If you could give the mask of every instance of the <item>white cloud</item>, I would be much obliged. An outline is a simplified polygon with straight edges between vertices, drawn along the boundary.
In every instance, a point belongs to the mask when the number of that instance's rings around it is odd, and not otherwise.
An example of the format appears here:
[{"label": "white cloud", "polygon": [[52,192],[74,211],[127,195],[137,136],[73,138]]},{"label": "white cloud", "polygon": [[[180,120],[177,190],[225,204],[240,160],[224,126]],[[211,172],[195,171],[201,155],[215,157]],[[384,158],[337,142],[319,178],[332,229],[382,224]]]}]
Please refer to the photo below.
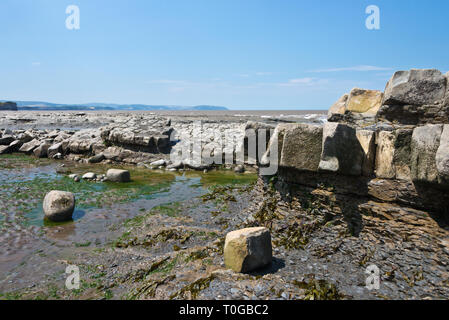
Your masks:
[{"label": "white cloud", "polygon": [[328,79],[320,79],[308,77],[304,77],[306,78],[297,78],[288,80],[288,82],[280,83],[278,83],[278,86],[286,87],[301,86],[312,86],[321,85],[327,83],[328,83]]},{"label": "white cloud", "polygon": [[273,72],[257,72],[256,75],[259,76],[264,76],[273,75]]},{"label": "white cloud", "polygon": [[32,66],[37,67],[41,65],[41,62],[32,62]]},{"label": "white cloud", "polygon": [[150,84],[171,84],[169,85],[178,84],[176,85],[183,84],[187,84],[188,82],[181,80],[169,80],[163,79],[161,80],[152,80],[147,82]]},{"label": "white cloud", "polygon": [[381,71],[392,70],[392,68],[374,66],[366,65],[361,65],[357,66],[347,67],[337,68],[333,68],[323,69],[311,70],[310,72],[320,73],[329,72],[333,72],[354,71],[362,72],[373,71]]}]

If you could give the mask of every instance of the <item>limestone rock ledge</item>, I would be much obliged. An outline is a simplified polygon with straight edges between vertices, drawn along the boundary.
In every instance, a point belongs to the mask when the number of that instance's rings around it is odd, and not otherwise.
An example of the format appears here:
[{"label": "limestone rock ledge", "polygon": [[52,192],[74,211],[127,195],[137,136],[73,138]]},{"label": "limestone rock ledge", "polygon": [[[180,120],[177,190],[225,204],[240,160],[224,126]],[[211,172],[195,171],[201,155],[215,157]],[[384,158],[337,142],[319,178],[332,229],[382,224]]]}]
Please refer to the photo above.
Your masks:
[{"label": "limestone rock ledge", "polygon": [[271,229],[274,245],[306,250],[324,261],[346,259],[358,266],[361,274],[370,263],[380,267],[382,281],[386,286],[380,291],[382,296],[394,295],[390,290],[399,290],[406,297],[425,298],[449,298],[449,188],[449,98],[448,77],[437,70],[412,70],[395,73],[383,93],[357,89],[339,99],[329,110],[329,122],[320,127],[306,124],[278,125],[270,141],[265,160],[272,156],[273,146],[277,145],[279,167],[276,176],[260,176],[257,187],[260,197],[255,199],[255,208],[248,218],[247,226],[265,226]]}]

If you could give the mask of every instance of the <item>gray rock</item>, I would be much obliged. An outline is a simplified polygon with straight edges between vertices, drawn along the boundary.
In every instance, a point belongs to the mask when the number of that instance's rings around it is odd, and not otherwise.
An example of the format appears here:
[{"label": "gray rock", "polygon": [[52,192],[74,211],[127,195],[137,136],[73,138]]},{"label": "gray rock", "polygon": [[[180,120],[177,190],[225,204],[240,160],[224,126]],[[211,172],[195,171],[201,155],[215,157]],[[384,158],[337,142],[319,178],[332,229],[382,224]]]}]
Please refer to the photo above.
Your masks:
[{"label": "gray rock", "polygon": [[328,121],[331,122],[338,122],[342,117],[345,113],[346,109],[346,105],[349,95],[350,94],[344,94],[342,97],[329,108],[328,115]]},{"label": "gray rock", "polygon": [[435,105],[383,105],[376,116],[378,121],[385,121],[407,125],[415,125],[432,124],[449,123],[449,105],[446,107],[440,104]]},{"label": "gray rock", "polygon": [[40,146],[33,150],[34,155],[38,158],[43,158],[47,157],[47,152],[50,145],[46,143],[44,143],[40,145]]},{"label": "gray rock", "polygon": [[17,137],[22,143],[26,143],[32,141],[33,139],[33,137],[27,132],[23,132],[25,133],[20,133]]},{"label": "gray rock", "polygon": [[376,154],[375,167],[376,177],[386,179],[395,179],[410,180],[410,162],[412,129],[399,129],[394,131],[381,131],[377,133],[376,141],[377,145]]},{"label": "gray rock", "polygon": [[363,150],[364,155],[362,165],[362,175],[367,177],[371,176],[374,172],[374,165],[376,149],[375,142],[375,132],[370,130],[357,130],[356,133],[357,138]]},{"label": "gray rock", "polygon": [[166,161],[163,159],[159,160],[158,160],[150,163],[151,166],[159,167],[160,166],[164,166],[166,165]]},{"label": "gray rock", "polygon": [[91,163],[99,163],[105,159],[105,158],[104,154],[100,153],[100,154],[94,156],[88,159],[88,162]]},{"label": "gray rock", "polygon": [[106,176],[108,180],[108,181],[115,182],[129,182],[131,181],[130,172],[127,170],[113,169],[109,169],[107,172]]},{"label": "gray rock", "polygon": [[92,180],[96,179],[97,175],[96,174],[92,172],[87,172],[89,173],[85,173],[82,177],[82,179],[87,180]]},{"label": "gray rock", "polygon": [[245,167],[242,165],[238,165],[234,168],[234,172],[237,173],[244,173],[245,171]]},{"label": "gray rock", "polygon": [[47,151],[48,155],[49,158],[53,158],[56,154],[64,152],[62,147],[63,143],[61,142],[59,143],[57,143],[50,146]]},{"label": "gray rock", "polygon": [[168,166],[167,165],[167,169],[179,169],[183,167],[183,165],[182,161],[177,161],[173,163]]},{"label": "gray rock", "polygon": [[322,150],[323,127],[309,124],[289,124],[287,125],[283,125],[284,130],[283,133],[283,140],[281,152],[280,167],[290,168],[302,171],[317,171],[320,163],[320,158]]},{"label": "gray rock", "polygon": [[9,148],[11,152],[15,152],[19,150],[22,145],[22,142],[20,140],[16,140],[10,143]]},{"label": "gray rock", "polygon": [[8,145],[12,143],[15,139],[12,135],[3,135],[0,139],[0,145]]},{"label": "gray rock", "polygon": [[20,147],[19,152],[22,152],[27,154],[31,154],[33,151],[35,149],[41,145],[41,143],[39,140],[35,139],[32,140],[32,141],[25,143]]},{"label": "gray rock", "polygon": [[446,81],[446,91],[445,95],[444,104],[446,107],[449,107],[449,73],[448,71],[445,75]]},{"label": "gray rock", "polygon": [[0,155],[10,153],[10,147],[7,145],[0,145]]},{"label": "gray rock", "polygon": [[75,198],[73,194],[69,192],[59,191],[54,190],[46,194],[43,203],[43,207],[45,218],[55,222],[67,221],[72,219],[73,214],[75,206]]},{"label": "gray rock", "polygon": [[53,154],[52,158],[55,159],[59,160],[63,158],[63,155],[60,153],[58,153],[54,155]]},{"label": "gray rock", "polygon": [[418,105],[433,104],[443,99],[446,89],[446,79],[441,73],[441,72],[435,69],[413,69],[409,71],[400,71],[396,72],[387,84],[384,95],[383,105]]},{"label": "gray rock", "polygon": [[439,179],[439,183],[446,185],[449,185],[449,124],[445,124],[443,128],[442,134],[440,140],[440,145],[437,151],[436,156],[436,165]]},{"label": "gray rock", "polygon": [[364,152],[360,143],[357,138],[355,129],[347,125],[332,122],[324,124],[323,135],[323,142],[321,158],[319,165],[319,170],[324,171],[328,171],[338,173],[345,175],[353,175],[357,176],[362,174],[362,165],[364,156]]},{"label": "gray rock", "polygon": [[413,132],[411,144],[411,177],[413,181],[417,182],[434,183],[438,183],[438,172],[436,164],[436,154],[440,145],[440,140],[443,129],[443,125],[436,125],[430,124],[424,126],[415,128]]}]

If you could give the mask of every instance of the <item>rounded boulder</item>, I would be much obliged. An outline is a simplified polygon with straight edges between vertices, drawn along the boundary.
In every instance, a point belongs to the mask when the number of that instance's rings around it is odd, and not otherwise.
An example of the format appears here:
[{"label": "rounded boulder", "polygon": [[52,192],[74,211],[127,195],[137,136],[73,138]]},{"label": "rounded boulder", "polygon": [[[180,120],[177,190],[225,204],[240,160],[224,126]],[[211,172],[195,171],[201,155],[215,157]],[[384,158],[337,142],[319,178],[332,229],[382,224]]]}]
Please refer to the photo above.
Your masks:
[{"label": "rounded boulder", "polygon": [[43,207],[45,218],[51,221],[58,222],[67,221],[71,220],[75,207],[75,198],[73,194],[69,192],[59,191],[53,190],[48,193],[45,197],[43,203]]},{"label": "rounded boulder", "polygon": [[114,169],[109,169],[107,172],[106,177],[108,181],[115,182],[130,182],[131,180],[130,173],[128,170]]}]

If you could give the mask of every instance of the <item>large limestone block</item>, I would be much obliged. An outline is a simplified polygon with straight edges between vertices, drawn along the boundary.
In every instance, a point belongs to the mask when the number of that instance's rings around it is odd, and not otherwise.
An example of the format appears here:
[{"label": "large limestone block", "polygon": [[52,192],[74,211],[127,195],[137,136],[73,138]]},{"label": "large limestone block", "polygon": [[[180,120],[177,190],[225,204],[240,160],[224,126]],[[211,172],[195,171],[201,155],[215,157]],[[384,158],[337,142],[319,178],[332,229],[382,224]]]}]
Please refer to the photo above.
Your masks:
[{"label": "large limestone block", "polygon": [[291,124],[285,126],[284,129],[283,145],[282,145],[280,166],[303,171],[317,171],[319,166],[322,148],[323,127],[309,124]]},{"label": "large limestone block", "polygon": [[72,215],[74,211],[75,205],[75,198],[73,194],[69,192],[59,191],[53,190],[48,193],[45,197],[43,203],[43,207],[45,218],[55,222],[67,221],[72,219]]},{"label": "large limestone block", "polygon": [[341,118],[341,116],[345,114],[347,101],[348,101],[349,94],[344,94],[340,99],[331,106],[328,112],[328,121],[334,122]]},{"label": "large limestone block", "polygon": [[438,173],[440,183],[445,185],[449,185],[449,125],[444,125],[444,126],[440,140],[440,145],[437,151],[436,156],[436,165]]},{"label": "large limestone block", "polygon": [[436,162],[436,154],[440,145],[440,140],[443,129],[443,125],[436,125],[430,124],[424,126],[415,128],[413,132],[411,144],[411,174],[412,180],[417,182],[436,183],[438,182],[438,172]]},{"label": "large limestone block", "polygon": [[389,179],[395,178],[395,171],[393,166],[394,150],[394,133],[391,131],[381,131],[377,134],[377,138],[376,140],[377,144],[375,164],[375,168],[376,176],[380,178]]},{"label": "large limestone block", "polygon": [[383,105],[423,105],[427,104],[431,105],[443,99],[446,89],[446,80],[440,71],[433,69],[413,69],[409,71],[400,71],[396,72],[387,84],[385,89]]},{"label": "large limestone block", "polygon": [[383,98],[383,94],[381,91],[373,90],[368,90],[355,88],[350,92],[346,107],[347,111],[358,113],[363,113],[371,115],[375,115],[381,106]]},{"label": "large limestone block", "polygon": [[361,175],[362,171],[362,166],[364,155],[362,147],[357,137],[355,129],[347,125],[336,123],[325,123],[323,131],[323,141],[321,159],[319,166],[319,170],[333,172],[345,175]]},{"label": "large limestone block", "polygon": [[249,272],[265,266],[272,262],[272,253],[271,236],[269,230],[264,227],[257,227],[255,228],[250,228],[234,231],[227,234],[224,247],[224,259],[226,267],[236,272]]},{"label": "large limestone block", "polygon": [[368,177],[372,175],[374,171],[375,151],[376,151],[375,140],[375,132],[370,130],[357,130],[356,133],[357,138],[362,148],[364,156],[362,164],[362,175]]},{"label": "large limestone block", "polygon": [[410,149],[412,130],[410,129],[401,129],[393,131],[379,131],[376,138],[377,149],[376,150],[375,171],[377,178],[390,179],[410,180]]},{"label": "large limestone block", "polygon": [[394,151],[393,161],[396,179],[405,180],[410,180],[410,176],[411,146],[411,142],[413,130],[411,129],[399,129],[395,130]]}]

